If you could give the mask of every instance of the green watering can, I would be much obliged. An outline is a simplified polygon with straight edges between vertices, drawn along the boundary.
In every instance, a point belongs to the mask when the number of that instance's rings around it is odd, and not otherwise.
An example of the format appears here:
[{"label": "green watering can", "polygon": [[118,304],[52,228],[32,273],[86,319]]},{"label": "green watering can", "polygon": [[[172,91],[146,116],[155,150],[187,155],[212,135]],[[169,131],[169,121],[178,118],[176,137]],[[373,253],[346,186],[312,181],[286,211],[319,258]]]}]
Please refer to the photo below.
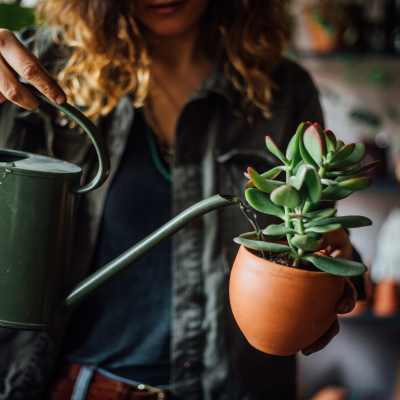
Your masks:
[{"label": "green watering can", "polygon": [[75,108],[68,104],[57,106],[38,94],[42,106],[46,103],[51,104],[80,126],[89,137],[95,148],[98,159],[98,171],[92,180],[84,186],[80,186],[82,168],[71,163],[52,158],[19,151],[0,149],[0,326],[24,329],[45,329],[60,308],[75,305],[112,276],[123,269],[162,240],[172,235],[193,219],[217,208],[239,203],[238,198],[216,195],[199,202],[175,217],[163,226],[77,285],[69,294],[65,297],[63,278],[68,271],[72,251],[75,213],[80,196],[99,187],[108,178],[109,164],[103,141],[93,124]]}]

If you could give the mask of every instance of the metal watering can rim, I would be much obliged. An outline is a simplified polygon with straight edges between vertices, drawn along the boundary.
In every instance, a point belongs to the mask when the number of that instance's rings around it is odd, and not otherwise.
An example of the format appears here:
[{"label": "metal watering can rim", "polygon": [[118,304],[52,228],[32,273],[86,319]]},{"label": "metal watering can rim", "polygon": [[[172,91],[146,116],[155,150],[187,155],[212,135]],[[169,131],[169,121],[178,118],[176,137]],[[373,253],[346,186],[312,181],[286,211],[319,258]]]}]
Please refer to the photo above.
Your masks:
[{"label": "metal watering can rim", "polygon": [[[232,196],[225,196],[217,194],[201,201],[183,211],[154,232],[143,239],[116,258],[102,267],[82,281],[67,295],[62,306],[67,307],[75,305],[110,278],[130,264],[164,239],[171,236],[195,218],[222,207],[235,204],[241,204],[239,198]],[[12,173],[46,176],[62,173],[66,174],[80,172],[81,168],[71,163],[52,158],[14,150],[0,150],[0,159],[7,160],[0,163],[0,173],[10,168]],[[95,125],[77,109],[69,104],[58,105],[52,102],[34,90],[41,103],[41,107],[45,103],[49,104],[63,113],[70,119],[78,124],[89,137],[96,151],[98,159],[98,170],[94,178],[84,186],[73,189],[76,194],[84,194],[97,188],[108,178],[110,163],[103,140]],[[48,170],[44,168],[29,169],[29,163],[41,162],[50,164]],[[66,170],[60,171],[54,170],[54,165],[60,165]],[[30,329],[42,329],[41,325],[36,326],[30,326]],[[12,327],[17,327],[18,323],[13,323]]]},{"label": "metal watering can rim", "polygon": [[0,170],[4,173],[10,172],[16,175],[23,175],[36,176],[46,178],[54,178],[58,175],[74,175],[81,172],[83,170],[78,165],[65,161],[51,157],[39,155],[33,153],[15,150],[4,149],[0,149]]}]

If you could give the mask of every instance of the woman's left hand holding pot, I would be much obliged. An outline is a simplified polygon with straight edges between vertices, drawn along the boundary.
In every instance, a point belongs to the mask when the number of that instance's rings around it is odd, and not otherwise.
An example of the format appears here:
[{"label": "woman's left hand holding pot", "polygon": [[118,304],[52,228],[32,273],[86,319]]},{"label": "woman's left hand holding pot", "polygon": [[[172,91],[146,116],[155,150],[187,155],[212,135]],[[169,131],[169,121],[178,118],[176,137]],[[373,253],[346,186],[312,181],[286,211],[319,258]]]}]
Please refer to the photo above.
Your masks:
[{"label": "woman's left hand holding pot", "polygon": [[[344,229],[339,229],[339,230],[328,233],[324,235],[323,244],[323,249],[320,253],[334,257],[352,258],[353,249],[347,233]],[[357,297],[357,292],[352,282],[346,278],[343,294],[338,303],[336,309],[337,314],[346,314],[352,311],[356,305]],[[309,355],[322,349],[339,333],[339,324],[337,318],[325,334],[310,346],[302,350],[303,354]]]}]

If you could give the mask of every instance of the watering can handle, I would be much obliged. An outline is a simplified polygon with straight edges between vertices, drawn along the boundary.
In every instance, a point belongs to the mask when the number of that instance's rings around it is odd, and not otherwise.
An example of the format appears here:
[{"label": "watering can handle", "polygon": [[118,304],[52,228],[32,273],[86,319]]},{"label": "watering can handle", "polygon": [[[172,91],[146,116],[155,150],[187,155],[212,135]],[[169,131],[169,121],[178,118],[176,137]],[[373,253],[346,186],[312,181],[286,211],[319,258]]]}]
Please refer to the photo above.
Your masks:
[{"label": "watering can handle", "polygon": [[31,91],[33,91],[40,102],[48,104],[55,108],[67,116],[71,120],[79,125],[91,140],[96,152],[98,160],[98,171],[92,180],[85,185],[75,189],[75,192],[81,194],[91,191],[99,187],[107,178],[109,173],[110,163],[104,142],[96,126],[82,113],[75,107],[67,103],[60,105],[54,103],[41,94],[32,86],[25,83]]}]

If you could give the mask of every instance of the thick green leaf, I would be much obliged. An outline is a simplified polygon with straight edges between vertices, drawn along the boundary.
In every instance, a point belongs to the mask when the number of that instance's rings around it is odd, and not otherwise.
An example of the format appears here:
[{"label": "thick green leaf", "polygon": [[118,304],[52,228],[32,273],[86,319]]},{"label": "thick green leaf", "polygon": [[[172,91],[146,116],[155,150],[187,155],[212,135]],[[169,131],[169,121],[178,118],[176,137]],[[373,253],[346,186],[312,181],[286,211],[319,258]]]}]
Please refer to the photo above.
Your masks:
[{"label": "thick green leaf", "polygon": [[305,131],[303,135],[303,140],[304,146],[308,153],[312,158],[317,165],[321,165],[322,158],[325,154],[325,136],[323,131],[320,125],[315,123],[308,127]]},{"label": "thick green leaf", "polygon": [[325,135],[325,139],[327,150],[327,152],[335,152],[336,148],[336,137],[333,132],[329,130],[326,130],[324,131]]},{"label": "thick green leaf", "polygon": [[267,251],[275,253],[286,253],[290,251],[290,247],[286,245],[277,243],[248,239],[241,237],[234,238],[234,242],[245,247],[253,250],[262,251]]},{"label": "thick green leaf", "polygon": [[330,163],[330,168],[338,167],[346,165],[346,161],[348,157],[352,154],[355,149],[355,145],[354,143],[343,146],[335,155],[334,155],[331,162]]},{"label": "thick green leaf", "polygon": [[262,177],[268,179],[276,179],[285,169],[285,167],[283,166],[277,166],[261,174]]},{"label": "thick green leaf", "polygon": [[321,184],[326,186],[337,185],[338,182],[334,180],[330,179],[322,178],[321,180]]},{"label": "thick green leaf", "polygon": [[293,159],[299,151],[298,150],[299,135],[296,132],[296,134],[292,136],[291,140],[290,140],[286,150],[286,158],[290,161],[294,160]]},{"label": "thick green leaf", "polygon": [[321,199],[324,200],[335,201],[346,198],[347,197],[353,193],[353,191],[348,189],[337,186],[329,186],[323,190],[322,193]]},{"label": "thick green leaf", "polygon": [[322,241],[322,239],[317,239],[313,238],[309,235],[303,234],[304,235],[296,234],[298,235],[294,235],[291,239],[291,243],[296,247],[302,249],[306,251],[314,251],[318,249],[321,245]]},{"label": "thick green leaf", "polygon": [[292,186],[288,184],[281,186],[274,190],[271,194],[271,198],[272,202],[279,206],[287,207],[292,209],[298,206],[301,202],[301,198],[300,193]]},{"label": "thick green leaf", "polygon": [[288,164],[288,161],[283,154],[276,144],[270,136],[266,136],[265,140],[266,142],[267,149],[284,164]]},{"label": "thick green leaf", "polygon": [[257,239],[257,232],[255,231],[249,231],[251,232],[246,232],[239,235],[240,238],[251,239]]},{"label": "thick green leaf", "polygon": [[337,140],[336,143],[336,149],[337,151],[344,147],[345,145],[345,143],[341,140]]},{"label": "thick green leaf", "polygon": [[250,188],[245,191],[245,197],[250,206],[255,209],[255,210],[265,214],[276,216],[283,219],[284,217],[284,212],[282,208],[275,205],[270,199],[268,195],[262,192],[255,188]]},{"label": "thick green leaf", "polygon": [[316,267],[322,271],[334,275],[346,277],[356,276],[361,275],[366,271],[366,267],[361,263],[341,258],[336,258],[324,256],[315,255],[311,255],[302,257],[302,258],[311,263]]},{"label": "thick green leaf", "polygon": [[333,224],[340,224],[344,228],[353,228],[369,226],[373,223],[369,218],[361,216],[340,216],[338,217],[332,217],[314,220],[309,222],[305,224],[306,227],[319,226]]},{"label": "thick green leaf", "polygon": [[337,177],[335,181],[336,183],[337,184],[341,182],[343,182],[347,180],[354,179],[362,177],[361,176],[357,174],[358,175],[349,175],[341,176]]},{"label": "thick green leaf", "polygon": [[362,143],[356,143],[353,151],[346,159],[346,163],[350,165],[358,163],[364,158],[365,154],[365,145]]},{"label": "thick green leaf", "polygon": [[263,192],[267,193],[271,193],[274,189],[283,185],[283,182],[263,178],[257,171],[250,167],[249,167],[247,171],[252,183],[255,187]]},{"label": "thick green leaf", "polygon": [[377,161],[374,161],[364,165],[358,164],[355,165],[350,168],[345,168],[344,170],[336,171],[329,171],[325,174],[329,177],[334,178],[334,177],[345,178],[354,175],[364,175],[364,174],[369,172],[376,168],[381,162],[380,160],[375,160]]},{"label": "thick green leaf", "polygon": [[[354,144],[351,144],[343,147],[341,151],[336,155],[332,159],[330,163],[330,168],[340,168],[347,171],[351,168],[359,169],[361,166],[360,162],[361,162],[365,155],[365,145],[362,143],[358,143]],[[354,149],[350,152],[351,148]]]},{"label": "thick green leaf", "polygon": [[336,170],[334,171],[327,171],[324,176],[325,176],[330,179],[333,179],[339,177],[346,176],[347,178],[347,172],[345,170],[341,170],[341,171]]},{"label": "thick green leaf", "polygon": [[304,141],[304,132],[303,135],[301,135],[299,143],[299,148],[301,156],[304,162],[305,163],[315,167],[318,167],[317,163],[315,162],[313,158],[308,151],[305,146]]},{"label": "thick green leaf", "polygon": [[264,234],[268,236],[282,236],[286,235],[287,231],[288,231],[284,223],[280,224],[271,224],[266,227],[263,231],[263,235]]},{"label": "thick green leaf", "polygon": [[336,208],[328,208],[326,209],[318,210],[310,212],[307,212],[304,216],[308,218],[314,219],[327,218],[332,216],[336,214],[337,211]]},{"label": "thick green leaf", "polygon": [[308,196],[310,200],[312,203],[316,203],[320,201],[321,197],[322,189],[322,187],[319,174],[318,175],[317,171],[313,168],[307,170],[307,173],[305,179],[305,183],[307,190]]},{"label": "thick green leaf", "polygon": [[301,159],[301,156],[299,148],[299,142],[305,130],[309,125],[309,123],[307,122],[303,122],[301,123],[300,123],[297,129],[295,134],[291,139],[288,145],[286,152],[286,158],[290,161],[291,161],[292,166],[296,166]]},{"label": "thick green leaf", "polygon": [[339,224],[327,224],[329,225],[318,226],[314,226],[306,227],[306,232],[323,233],[325,233],[337,230],[341,228],[341,225]]},{"label": "thick green leaf", "polygon": [[312,203],[316,203],[320,200],[322,187],[321,184],[321,180],[315,168],[307,164],[303,164],[298,170],[296,176],[290,178],[290,182],[295,188],[299,190],[305,182],[307,193],[309,198]]},{"label": "thick green leaf", "polygon": [[368,187],[371,183],[371,179],[366,177],[356,177],[358,178],[353,178],[343,181],[337,184],[341,188],[342,188],[354,191],[358,190],[362,190]]},{"label": "thick green leaf", "polygon": [[326,156],[325,159],[324,165],[325,164],[329,164],[332,160],[335,153],[333,151],[329,151]]},{"label": "thick green leaf", "polygon": [[296,175],[299,170],[302,166],[303,165],[307,165],[307,163],[306,163],[302,160],[292,169],[291,174],[292,176]]},{"label": "thick green leaf", "polygon": [[298,190],[300,190],[302,187],[306,177],[307,172],[311,169],[315,169],[309,165],[305,164],[301,164],[295,175],[290,177],[290,184]]},{"label": "thick green leaf", "polygon": [[381,162],[380,160],[376,160],[369,163],[365,164],[361,166],[357,166],[353,168],[346,170],[346,174],[351,175],[356,175],[354,174],[362,175],[371,171],[375,169]]}]

